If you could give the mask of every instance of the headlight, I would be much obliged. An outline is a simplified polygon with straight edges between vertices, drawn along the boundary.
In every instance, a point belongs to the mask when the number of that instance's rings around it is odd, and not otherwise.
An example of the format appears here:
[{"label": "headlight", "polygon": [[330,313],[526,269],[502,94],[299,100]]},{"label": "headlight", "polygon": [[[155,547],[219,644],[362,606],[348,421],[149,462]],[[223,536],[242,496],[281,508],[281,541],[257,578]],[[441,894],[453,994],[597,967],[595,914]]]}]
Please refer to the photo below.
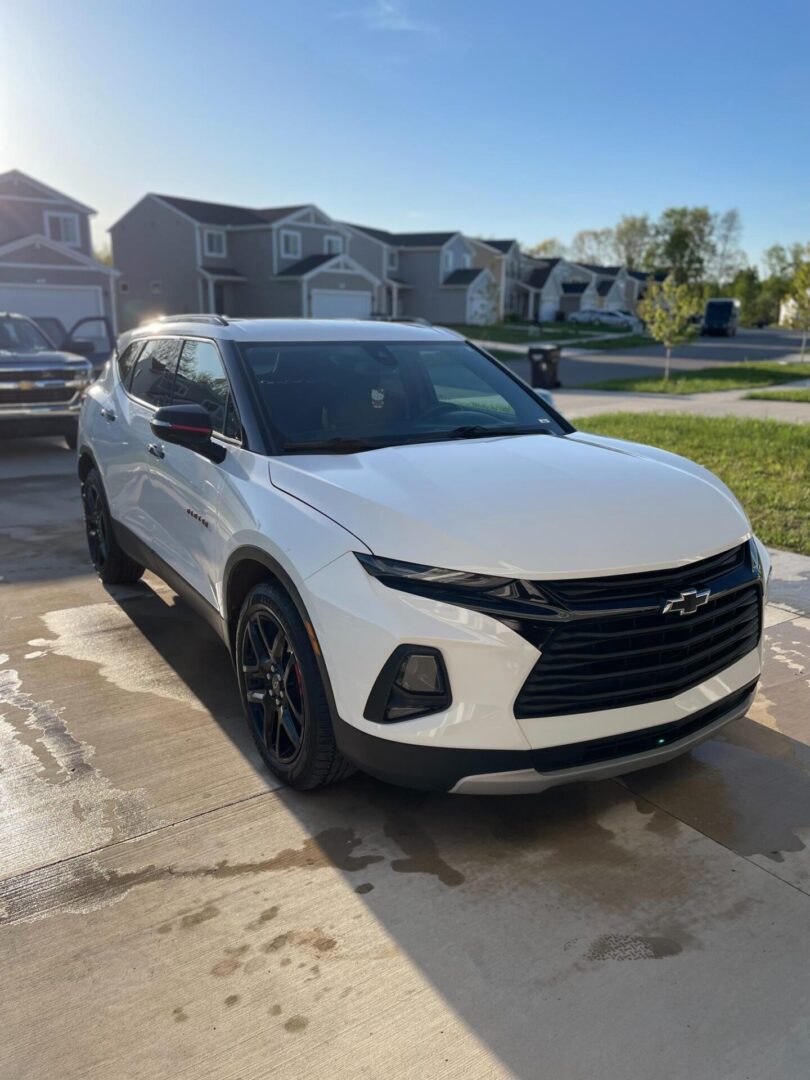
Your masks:
[{"label": "headlight", "polygon": [[[370,575],[396,587],[401,587],[404,582],[476,590],[484,592],[491,592],[502,589],[508,589],[516,584],[512,579],[427,566],[362,554],[355,552],[356,557]],[[502,593],[496,592],[496,595],[511,595],[511,593]],[[389,583],[385,579],[393,579]]]}]

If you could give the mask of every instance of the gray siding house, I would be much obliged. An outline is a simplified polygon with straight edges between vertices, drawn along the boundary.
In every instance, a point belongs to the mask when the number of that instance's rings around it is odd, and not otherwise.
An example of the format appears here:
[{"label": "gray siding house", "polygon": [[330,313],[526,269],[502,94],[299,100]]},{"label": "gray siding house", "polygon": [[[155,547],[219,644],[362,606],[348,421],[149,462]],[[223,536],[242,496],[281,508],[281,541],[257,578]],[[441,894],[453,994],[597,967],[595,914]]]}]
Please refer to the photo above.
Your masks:
[{"label": "gray siding house", "polygon": [[118,298],[119,320],[127,328],[161,314],[197,311],[244,315],[323,317],[371,315],[382,308],[384,289],[382,278],[349,254],[350,231],[312,204],[256,209],[149,193],[110,228],[114,262],[121,273]]},{"label": "gray siding house", "polygon": [[439,324],[481,324],[495,321],[499,309],[498,282],[488,267],[475,264],[476,250],[474,242],[459,232],[395,233],[367,226],[354,224],[348,226],[355,237],[363,238],[365,246],[350,249],[358,254],[367,251],[369,240],[377,244],[376,258],[385,269],[385,298],[381,313],[397,317],[420,317]]},{"label": "gray siding house", "polygon": [[[149,193],[110,228],[114,262],[121,275],[118,286],[118,315],[123,329],[163,314],[197,311],[247,316],[362,317],[377,315],[422,317],[440,323],[492,322],[498,311],[498,282],[487,265],[475,265],[475,246],[460,233],[391,233],[369,227],[337,222],[313,204],[257,209]],[[502,253],[493,251],[493,258],[502,259]]]},{"label": "gray siding house", "polygon": [[10,311],[34,317],[56,318],[69,330],[79,319],[87,317],[106,317],[115,325],[113,285],[117,272],[93,258],[89,219],[95,210],[17,170],[0,174],[0,311]]}]

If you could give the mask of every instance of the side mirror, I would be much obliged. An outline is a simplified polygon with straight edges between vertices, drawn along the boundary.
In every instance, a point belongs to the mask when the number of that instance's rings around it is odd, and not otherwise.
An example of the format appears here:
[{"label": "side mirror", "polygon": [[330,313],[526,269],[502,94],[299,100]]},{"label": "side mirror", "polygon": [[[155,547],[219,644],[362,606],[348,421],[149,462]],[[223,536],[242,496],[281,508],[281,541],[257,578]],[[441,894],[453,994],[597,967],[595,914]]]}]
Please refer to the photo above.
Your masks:
[{"label": "side mirror", "polygon": [[62,349],[77,355],[85,357],[90,357],[96,352],[96,348],[93,342],[85,340],[79,340],[75,341],[69,338],[63,344]]},{"label": "side mirror", "polygon": [[182,446],[201,454],[218,464],[225,458],[225,448],[212,440],[213,427],[210,414],[202,405],[196,404],[167,406],[157,409],[152,418],[150,425],[152,432],[164,442]]}]

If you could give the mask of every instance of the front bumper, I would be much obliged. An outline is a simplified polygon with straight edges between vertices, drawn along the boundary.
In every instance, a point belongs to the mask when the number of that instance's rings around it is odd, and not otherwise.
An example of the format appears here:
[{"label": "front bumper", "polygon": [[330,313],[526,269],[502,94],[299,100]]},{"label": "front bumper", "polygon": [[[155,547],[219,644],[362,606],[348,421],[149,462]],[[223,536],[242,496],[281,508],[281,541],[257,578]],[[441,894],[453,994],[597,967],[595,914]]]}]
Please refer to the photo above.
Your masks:
[{"label": "front bumper", "polygon": [[[705,738],[748,707],[761,667],[761,644],[716,674],[674,696],[635,705],[589,712],[515,718],[515,700],[540,654],[532,644],[502,622],[477,611],[394,590],[369,577],[352,554],[346,554],[306,579],[303,599],[313,623],[331,685],[337,741],[343,753],[372,775],[402,785],[448,791],[534,791],[584,777],[612,775],[670,758]],[[393,723],[378,723],[364,716],[369,693],[380,670],[396,648],[404,644],[439,648],[446,665],[452,696],[451,707],[441,712]],[[630,746],[618,756],[616,746],[628,747],[627,738],[655,730],[666,734],[665,745]],[[572,746],[591,754],[570,769],[557,752]],[[613,743],[601,760],[591,752],[589,744],[607,740]],[[549,752],[557,754],[553,770],[547,767]]]},{"label": "front bumper", "polygon": [[658,732],[668,730],[669,724],[635,733],[627,742],[645,745],[645,749],[632,753],[617,753],[623,740],[598,739],[568,746],[564,750],[575,751],[582,760],[572,767],[548,769],[542,751],[502,751],[458,749],[405,745],[365,734],[341,720],[336,724],[336,735],[341,751],[364,771],[386,782],[419,789],[464,794],[518,794],[535,793],[572,782],[606,779],[667,762],[712,737],[728,723],[746,713],[757,691],[755,681],[711,706],[691,714],[682,724],[685,733],[680,738],[675,730],[670,741]]}]

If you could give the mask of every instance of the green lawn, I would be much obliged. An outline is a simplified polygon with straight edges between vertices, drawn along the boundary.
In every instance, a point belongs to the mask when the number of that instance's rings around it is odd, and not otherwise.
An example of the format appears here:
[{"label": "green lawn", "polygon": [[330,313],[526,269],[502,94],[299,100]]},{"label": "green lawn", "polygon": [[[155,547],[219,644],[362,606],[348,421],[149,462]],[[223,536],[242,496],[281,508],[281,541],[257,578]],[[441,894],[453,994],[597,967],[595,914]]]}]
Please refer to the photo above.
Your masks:
[{"label": "green lawn", "polygon": [[690,371],[674,371],[669,379],[647,377],[609,380],[589,384],[581,389],[610,390],[647,393],[685,394],[769,386],[802,378],[810,377],[810,363],[780,364],[776,362],[752,362],[739,365],[730,365]]},{"label": "green lawn", "polygon": [[536,342],[579,339],[582,335],[597,333],[608,336],[627,334],[620,328],[603,326],[598,324],[579,324],[560,322],[549,322],[538,324],[506,322],[492,325],[453,325],[449,328],[471,339],[503,342],[513,344],[529,344]]},{"label": "green lawn", "polygon": [[763,391],[747,394],[745,399],[754,400],[773,400],[810,403],[810,388],[797,388],[783,390]]},{"label": "green lawn", "polygon": [[731,489],[743,504],[759,537],[767,544],[810,555],[810,425],[728,417],[714,418],[687,415],[606,413],[584,419],[576,424],[582,429],[605,435],[653,445],[688,457],[716,473]]}]

